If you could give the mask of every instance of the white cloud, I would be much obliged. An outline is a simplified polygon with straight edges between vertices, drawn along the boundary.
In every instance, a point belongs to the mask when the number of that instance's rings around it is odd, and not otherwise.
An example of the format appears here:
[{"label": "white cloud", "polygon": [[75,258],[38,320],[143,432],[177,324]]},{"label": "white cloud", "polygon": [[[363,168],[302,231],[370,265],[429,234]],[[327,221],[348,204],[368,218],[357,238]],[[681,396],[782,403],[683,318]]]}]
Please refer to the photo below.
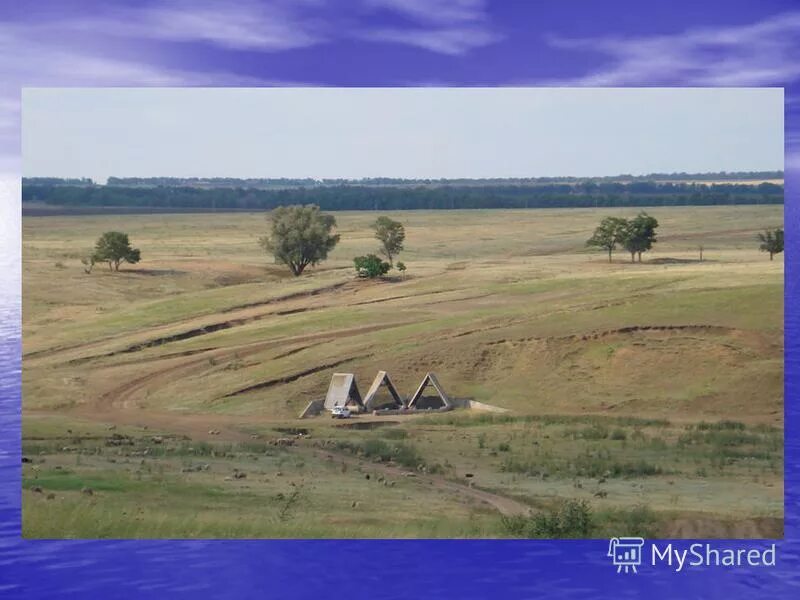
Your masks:
[{"label": "white cloud", "polygon": [[442,24],[467,23],[476,23],[487,22],[488,18],[483,0],[365,0],[364,5],[369,8],[382,8],[403,14],[417,21]]},{"label": "white cloud", "polygon": [[396,43],[422,48],[433,52],[450,55],[461,55],[475,48],[487,45],[499,40],[499,36],[490,31],[475,27],[464,27],[462,28],[415,29],[402,29],[388,28],[366,31],[360,35],[361,39],[370,41]]},{"label": "white cloud", "polygon": [[404,44],[447,55],[462,55],[473,49],[491,44],[503,38],[491,28],[484,0],[364,0],[364,6],[373,9],[383,9],[398,13],[420,24],[422,26],[402,27],[383,27],[363,30],[355,34],[357,38],[369,41]]},{"label": "white cloud", "polygon": [[211,0],[204,2],[188,2],[184,0],[163,0],[159,3],[140,7],[118,7],[108,6],[92,17],[62,21],[56,25],[61,31],[70,30],[113,36],[181,42],[200,41],[231,49],[272,51],[290,49],[313,45],[323,40],[320,34],[315,32],[315,20],[301,18],[297,10],[304,3],[296,2],[288,6],[282,3],[264,4],[250,1],[226,2]]},{"label": "white cloud", "polygon": [[800,12],[789,12],[748,25],[691,29],[677,34],[650,36],[579,38],[547,37],[548,43],[554,47],[568,50],[592,52],[608,58],[608,63],[597,70],[575,78],[553,82],[559,84],[603,86],[632,85],[749,86],[781,85],[800,77]]}]

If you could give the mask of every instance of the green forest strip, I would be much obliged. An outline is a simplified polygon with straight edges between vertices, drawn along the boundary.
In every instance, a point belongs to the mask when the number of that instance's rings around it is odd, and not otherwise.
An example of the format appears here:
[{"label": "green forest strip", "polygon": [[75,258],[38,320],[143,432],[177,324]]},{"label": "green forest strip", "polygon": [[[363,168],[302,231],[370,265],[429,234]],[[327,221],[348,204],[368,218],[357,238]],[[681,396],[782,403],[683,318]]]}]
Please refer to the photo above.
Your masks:
[{"label": "green forest strip", "polygon": [[178,185],[168,183],[148,184],[148,180],[135,180],[135,184],[120,183],[128,180],[116,180],[113,184],[97,185],[88,180],[55,180],[51,178],[23,179],[22,198],[24,203],[77,208],[131,208],[157,210],[268,210],[292,204],[315,204],[324,210],[399,210],[570,208],[784,204],[784,189],[782,185],[766,182],[754,185],[740,182],[710,183],[640,180],[622,181],[589,180],[543,183],[538,180],[502,180],[498,183],[483,179],[467,185],[455,179],[446,183],[418,182],[375,184],[352,183],[346,180],[314,185],[302,185],[287,179],[282,187],[265,183],[259,188],[249,180],[231,180],[227,185],[201,182],[189,186],[185,180],[174,180]]}]

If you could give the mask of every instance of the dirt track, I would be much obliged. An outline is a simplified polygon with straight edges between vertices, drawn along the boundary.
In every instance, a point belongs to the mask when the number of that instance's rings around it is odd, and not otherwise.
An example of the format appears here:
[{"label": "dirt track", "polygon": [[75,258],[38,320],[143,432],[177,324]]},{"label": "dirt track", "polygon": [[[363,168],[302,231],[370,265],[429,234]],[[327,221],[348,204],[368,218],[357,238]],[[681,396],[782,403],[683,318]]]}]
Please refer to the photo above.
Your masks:
[{"label": "dirt track", "polygon": [[[252,441],[252,436],[240,430],[241,417],[222,415],[186,415],[176,418],[175,414],[150,411],[98,410],[84,408],[71,411],[74,416],[111,425],[145,427],[149,429],[185,435],[194,440],[232,442]],[[504,515],[530,514],[530,507],[514,499],[449,480],[440,476],[414,472],[412,477],[419,483],[428,484],[435,489],[491,506]],[[336,460],[354,466],[360,465],[394,478],[407,477],[410,471],[404,468],[376,462],[366,462],[347,453],[327,448],[323,449],[309,446],[295,446],[287,449],[292,452],[311,454],[320,460],[327,460],[329,456],[335,456]],[[64,416],[63,412],[49,412],[29,411],[35,414]],[[251,426],[260,421],[248,416],[247,424]],[[263,418],[262,423],[272,422]],[[212,434],[211,430],[220,432]]]}]

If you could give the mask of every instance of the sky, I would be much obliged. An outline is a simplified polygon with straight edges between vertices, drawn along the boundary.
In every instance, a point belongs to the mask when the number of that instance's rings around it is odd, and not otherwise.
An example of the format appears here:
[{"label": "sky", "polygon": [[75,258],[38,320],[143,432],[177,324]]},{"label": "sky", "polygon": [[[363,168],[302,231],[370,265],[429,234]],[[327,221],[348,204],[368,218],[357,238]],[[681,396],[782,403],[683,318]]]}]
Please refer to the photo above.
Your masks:
[{"label": "sky", "polygon": [[0,254],[19,251],[19,179],[22,169],[22,89],[47,87],[282,86],[404,87],[409,86],[735,86],[771,86],[785,88],[785,166],[787,181],[800,169],[800,7],[797,0],[547,0],[149,0],[38,0],[27,2],[0,1]]},{"label": "sky", "polygon": [[108,176],[272,177],[358,178],[378,176],[420,178],[638,175],[656,172],[703,172],[783,169],[783,90],[779,88],[711,88],[699,89],[637,88],[422,88],[86,89],[26,89],[23,94],[23,175],[31,176],[89,177],[103,183]]},{"label": "sky", "polygon": [[641,2],[635,0],[510,2],[498,0],[244,0],[86,0],[76,4],[58,0],[0,3],[0,173],[20,173],[20,90],[26,87],[91,86],[402,86],[774,86],[786,88],[787,168],[800,165],[800,56],[800,8],[795,0],[684,0]]}]

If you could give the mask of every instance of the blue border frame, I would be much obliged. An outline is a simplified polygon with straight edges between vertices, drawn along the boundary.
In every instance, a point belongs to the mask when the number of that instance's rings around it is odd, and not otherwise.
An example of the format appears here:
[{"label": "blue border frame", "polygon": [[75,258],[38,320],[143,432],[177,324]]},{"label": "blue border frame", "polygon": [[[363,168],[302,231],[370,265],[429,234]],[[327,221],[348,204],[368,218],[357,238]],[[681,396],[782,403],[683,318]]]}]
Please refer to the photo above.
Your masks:
[{"label": "blue border frame", "polygon": [[[664,566],[643,565],[637,575],[618,575],[606,557],[607,541],[478,540],[474,541],[441,540],[121,541],[28,541],[20,539],[20,315],[18,267],[4,260],[12,276],[6,278],[3,309],[0,319],[1,400],[0,421],[0,597],[40,598],[59,596],[122,598],[137,596],[264,598],[325,598],[338,596],[380,598],[413,597],[433,598],[548,597],[568,598],[607,595],[636,598],[646,592],[651,598],[756,596],[767,598],[789,597],[800,588],[800,562],[798,541],[800,453],[797,432],[799,413],[791,401],[800,384],[798,312],[791,310],[800,300],[800,276],[793,260],[800,251],[800,211],[792,200],[800,188],[800,175],[787,172],[785,215],[786,241],[785,398],[786,435],[785,464],[785,540],[777,542],[777,563],[775,567],[691,569],[677,574]],[[332,556],[356,557],[366,555],[381,555],[385,564],[403,565],[398,570],[368,571],[354,577],[333,565]],[[743,546],[767,549],[771,541],[742,542]],[[687,549],[693,540],[674,541],[675,548]],[[735,541],[716,542],[719,547],[738,547]]]},{"label": "blue border frame", "polygon": [[[643,565],[637,575],[618,575],[606,556],[607,541],[478,540],[472,541],[433,540],[313,541],[28,541],[20,539],[20,406],[21,329],[20,318],[20,248],[1,243],[0,300],[0,598],[98,597],[103,598],[158,597],[314,598],[347,597],[389,598],[406,597],[437,598],[527,598],[531,597],[590,598],[601,596],[667,598],[739,598],[743,597],[786,598],[800,596],[800,544],[798,540],[800,456],[798,429],[800,410],[792,401],[800,388],[800,313],[793,308],[800,302],[800,276],[794,262],[800,250],[800,210],[793,200],[800,190],[800,171],[787,170],[785,184],[786,259],[785,264],[785,539],[777,542],[777,565],[773,568],[703,568],[676,573],[666,567]],[[360,572],[357,578],[334,565],[334,557],[353,557],[380,554],[386,564],[398,564],[401,568]],[[18,187],[5,197],[0,189],[2,218],[20,220]],[[800,129],[800,119],[786,113],[786,131]],[[765,550],[772,541],[747,541],[740,544]],[[673,541],[675,548],[687,549],[693,540]],[[719,548],[740,546],[733,540],[716,543]]]}]

